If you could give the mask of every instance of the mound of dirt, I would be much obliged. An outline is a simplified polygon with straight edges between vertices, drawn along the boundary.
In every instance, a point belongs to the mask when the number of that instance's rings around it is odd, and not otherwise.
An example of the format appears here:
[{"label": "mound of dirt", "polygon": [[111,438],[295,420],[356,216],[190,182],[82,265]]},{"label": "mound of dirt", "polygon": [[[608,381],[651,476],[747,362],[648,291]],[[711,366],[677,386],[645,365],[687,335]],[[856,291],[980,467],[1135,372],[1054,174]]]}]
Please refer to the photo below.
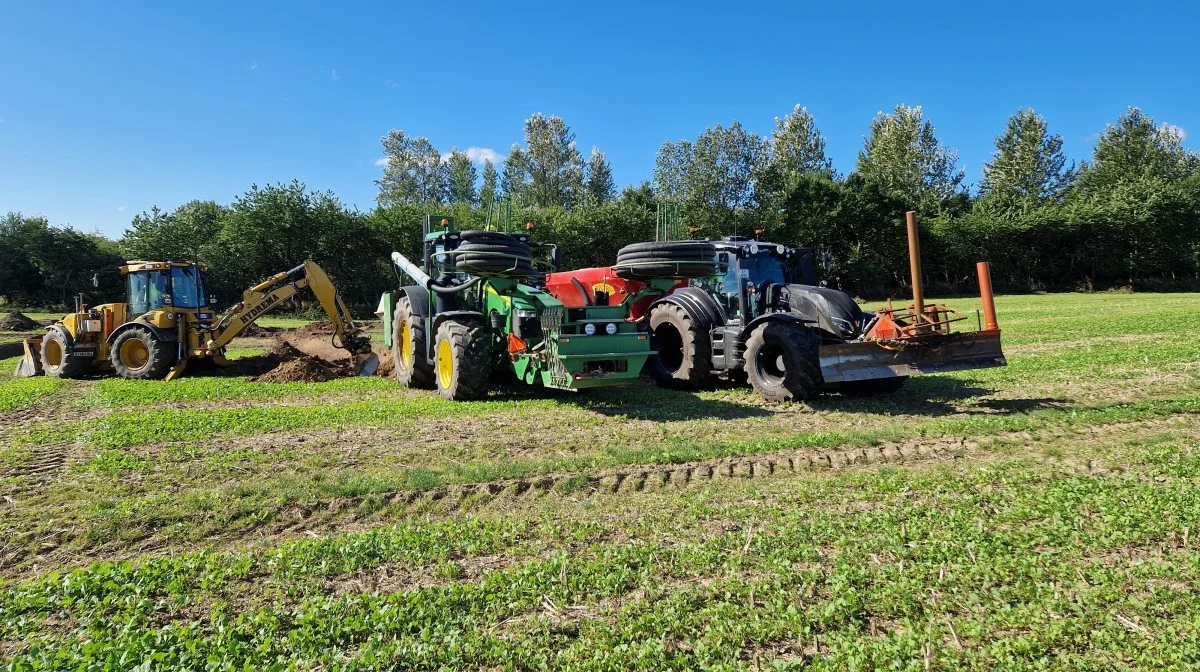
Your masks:
[{"label": "mound of dirt", "polygon": [[9,331],[29,331],[39,329],[42,324],[18,312],[13,312],[6,317],[0,320],[0,330]]},{"label": "mound of dirt", "polygon": [[306,335],[319,335],[328,336],[334,334],[334,328],[332,323],[328,321],[317,321],[305,325],[295,330],[295,333]]},{"label": "mound of dirt", "polygon": [[256,324],[251,324],[243,330],[239,336],[243,337],[260,338],[270,337],[280,330],[275,327],[263,327]]},{"label": "mound of dirt", "polygon": [[379,358],[379,365],[375,375],[386,378],[391,378],[395,370],[395,363],[392,357],[390,350],[381,350],[376,348],[372,350]]},{"label": "mound of dirt", "polygon": [[303,356],[299,358],[284,362],[266,373],[253,378],[253,382],[274,383],[299,382],[326,382],[342,375],[322,360],[314,357]]}]

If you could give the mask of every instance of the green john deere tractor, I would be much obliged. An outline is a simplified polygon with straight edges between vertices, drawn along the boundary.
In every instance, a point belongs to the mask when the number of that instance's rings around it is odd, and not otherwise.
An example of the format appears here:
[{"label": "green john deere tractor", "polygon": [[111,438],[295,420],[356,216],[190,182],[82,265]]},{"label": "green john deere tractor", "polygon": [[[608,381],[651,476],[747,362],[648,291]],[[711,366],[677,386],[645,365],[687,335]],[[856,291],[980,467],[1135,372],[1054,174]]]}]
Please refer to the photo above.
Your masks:
[{"label": "green john deere tractor", "polygon": [[[652,353],[648,335],[626,319],[628,308],[622,304],[568,307],[541,288],[543,272],[559,262],[557,248],[550,244],[531,245],[528,235],[485,231],[457,231],[452,217],[426,216],[424,222],[424,260],[419,266],[396,251],[390,256],[397,269],[416,282],[383,294],[378,311],[384,323],[384,341],[392,350],[397,381],[409,387],[436,388],[445,399],[466,400],[484,398],[496,373],[506,372],[523,382],[567,391],[634,382]],[[534,258],[548,255],[548,262]]]}]

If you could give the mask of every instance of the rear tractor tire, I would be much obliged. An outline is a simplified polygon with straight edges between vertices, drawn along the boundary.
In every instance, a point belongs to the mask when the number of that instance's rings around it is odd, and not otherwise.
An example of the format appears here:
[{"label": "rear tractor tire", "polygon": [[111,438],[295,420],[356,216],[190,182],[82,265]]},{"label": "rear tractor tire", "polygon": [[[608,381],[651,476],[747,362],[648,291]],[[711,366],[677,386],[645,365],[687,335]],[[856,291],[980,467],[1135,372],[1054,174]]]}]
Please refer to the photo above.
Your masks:
[{"label": "rear tractor tire", "polygon": [[392,336],[392,353],[395,379],[401,384],[411,388],[431,389],[435,387],[435,377],[434,366],[427,361],[427,343],[425,331],[425,316],[414,314],[410,298],[402,295],[395,303]]},{"label": "rear tractor tire", "polygon": [[491,364],[489,336],[483,326],[475,322],[465,322],[447,319],[439,325],[436,334],[434,376],[439,394],[446,399],[456,401],[474,400],[484,398],[488,390]]},{"label": "rear tractor tire", "polygon": [[164,379],[170,371],[175,359],[175,343],[161,341],[151,329],[143,327],[133,327],[117,335],[111,347],[110,360],[117,374],[126,379],[140,380]]},{"label": "rear tractor tire", "polygon": [[788,400],[809,401],[819,396],[823,382],[820,366],[820,337],[816,331],[799,325],[777,322],[768,322],[757,327],[747,340],[745,355],[745,369],[750,385],[764,398],[774,401],[784,401]]},{"label": "rear tractor tire", "polygon": [[660,387],[686,389],[710,386],[713,381],[711,358],[711,336],[699,327],[682,307],[673,303],[663,303],[654,307],[650,315],[650,324],[652,347],[657,353],[647,362],[647,371]]},{"label": "rear tractor tire", "polygon": [[88,360],[79,359],[74,356],[74,341],[66,332],[51,328],[42,339],[40,351],[41,365],[46,376],[60,378],[77,378],[87,370],[90,364]]}]

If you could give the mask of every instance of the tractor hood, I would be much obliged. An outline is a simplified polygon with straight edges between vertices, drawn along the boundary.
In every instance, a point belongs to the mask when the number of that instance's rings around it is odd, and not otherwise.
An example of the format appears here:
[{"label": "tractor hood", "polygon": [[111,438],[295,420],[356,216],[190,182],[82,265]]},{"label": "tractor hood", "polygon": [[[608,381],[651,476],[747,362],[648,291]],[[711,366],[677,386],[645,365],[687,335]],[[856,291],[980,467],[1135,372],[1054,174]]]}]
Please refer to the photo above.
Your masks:
[{"label": "tractor hood", "polygon": [[782,300],[786,309],[793,314],[815,323],[820,330],[833,337],[846,340],[854,340],[861,336],[867,321],[867,316],[849,294],[837,290],[818,286],[796,284],[788,284],[783,294]]}]

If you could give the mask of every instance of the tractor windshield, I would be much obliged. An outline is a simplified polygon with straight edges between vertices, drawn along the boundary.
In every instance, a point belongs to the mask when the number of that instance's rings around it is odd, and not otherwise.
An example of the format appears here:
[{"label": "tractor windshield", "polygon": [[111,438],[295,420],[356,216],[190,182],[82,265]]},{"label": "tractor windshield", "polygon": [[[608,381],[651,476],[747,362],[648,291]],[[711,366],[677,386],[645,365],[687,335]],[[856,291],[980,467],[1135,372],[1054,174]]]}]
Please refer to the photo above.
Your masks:
[{"label": "tractor windshield", "polygon": [[163,298],[167,295],[168,277],[166,271],[142,271],[129,273],[127,277],[128,285],[128,302],[130,315],[139,315],[163,306]]},{"label": "tractor windshield", "polygon": [[784,261],[771,251],[761,250],[757,253],[741,259],[741,265],[748,273],[748,283],[757,287],[766,283],[787,284],[787,276]]},{"label": "tractor windshield", "polygon": [[177,308],[184,309],[195,309],[202,305],[203,288],[198,268],[191,266],[186,267],[172,267],[171,272],[171,285],[172,305]]}]

